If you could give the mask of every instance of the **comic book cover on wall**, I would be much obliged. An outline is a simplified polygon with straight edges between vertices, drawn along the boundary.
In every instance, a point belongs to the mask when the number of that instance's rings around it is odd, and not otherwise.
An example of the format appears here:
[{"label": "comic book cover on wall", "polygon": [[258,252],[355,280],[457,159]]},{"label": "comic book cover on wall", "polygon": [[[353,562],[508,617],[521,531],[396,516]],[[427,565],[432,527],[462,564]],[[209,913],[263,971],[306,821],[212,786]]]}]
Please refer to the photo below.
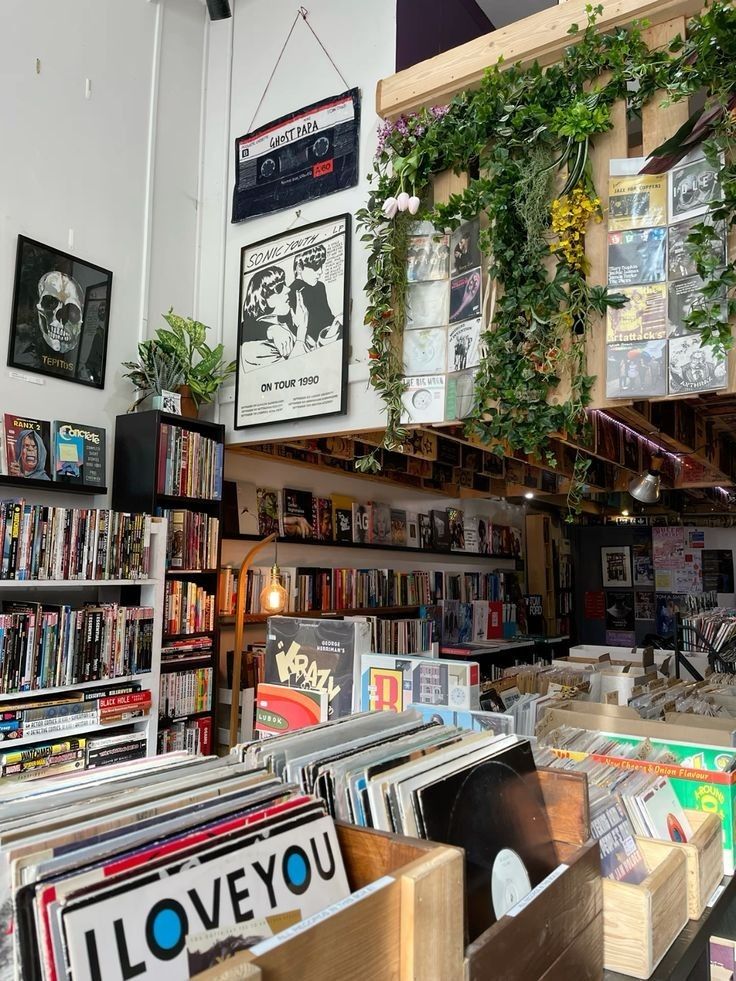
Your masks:
[{"label": "comic book cover on wall", "polygon": [[240,313],[235,420],[235,429],[319,416],[343,414],[347,411],[347,378],[350,216],[343,215],[308,225],[241,249]]}]

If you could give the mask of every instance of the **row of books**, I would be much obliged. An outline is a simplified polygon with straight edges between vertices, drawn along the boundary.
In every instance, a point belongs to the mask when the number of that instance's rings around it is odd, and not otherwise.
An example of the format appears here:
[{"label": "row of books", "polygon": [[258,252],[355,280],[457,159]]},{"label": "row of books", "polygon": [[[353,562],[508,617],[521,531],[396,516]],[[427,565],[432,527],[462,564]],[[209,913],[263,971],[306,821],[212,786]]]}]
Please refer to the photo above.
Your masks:
[{"label": "row of books", "polygon": [[212,706],[213,678],[213,667],[201,667],[192,670],[168,672],[161,675],[159,713],[162,717],[172,719],[210,710]]},{"label": "row of books", "polygon": [[106,766],[122,764],[141,759],[147,755],[147,737],[145,733],[132,732],[108,736],[90,738],[86,739],[86,769],[94,769]]},{"label": "row of books", "polygon": [[125,676],[150,671],[153,651],[153,607],[123,606],[114,603],[85,606],[77,610],[67,605],[58,606],[36,603],[16,603],[5,601],[0,616],[0,694],[29,691]]},{"label": "row of books", "polygon": [[213,651],[213,638],[209,636],[186,636],[188,637],[168,641],[163,645],[161,651],[163,664],[179,663],[185,661],[196,660],[211,656]]},{"label": "row of books", "polygon": [[[347,610],[355,608],[379,608],[385,606],[424,606],[448,599],[467,603],[479,600],[490,601],[503,601],[509,598],[515,578],[514,574],[502,571],[485,573],[474,571],[422,570],[405,572],[388,569],[368,569],[309,567],[281,567],[282,583],[288,596],[286,612],[306,612],[314,610]],[[257,567],[249,570],[246,591],[246,613],[260,614],[260,592],[269,580],[270,569]],[[231,615],[235,612],[238,572],[227,565],[220,573],[220,593],[221,613]]]},{"label": "row of books", "polygon": [[192,582],[179,580],[167,582],[165,587],[164,630],[167,635],[192,634],[204,631],[214,630],[216,598],[205,589]]},{"label": "row of books", "polygon": [[488,515],[467,515],[459,508],[434,509],[425,513],[409,511],[378,502],[360,502],[343,495],[319,497],[308,491],[286,488],[280,491],[238,481],[235,490],[239,534],[264,536],[275,533],[289,539],[405,547],[438,551],[456,551],[520,558],[522,554],[522,529],[492,522]]},{"label": "row of books", "polygon": [[168,521],[167,556],[167,568],[174,570],[182,569],[191,570],[209,570],[217,567],[219,542],[219,519],[201,512],[195,512],[183,509],[164,509],[161,513]]},{"label": "row of books", "polygon": [[151,519],[148,515],[123,513],[107,509],[78,509],[28,504],[24,499],[0,502],[0,541],[2,548],[0,579],[31,580],[72,580],[143,579],[149,576]]},{"label": "row of books", "polygon": [[70,484],[82,484],[94,487],[104,487],[106,470],[106,429],[89,425],[56,420],[52,422],[5,413],[3,438],[0,442],[0,474],[24,479],[49,480]]},{"label": "row of books", "polygon": [[157,470],[157,490],[159,494],[216,500],[222,497],[223,444],[194,431],[174,425],[162,423],[160,427]]},{"label": "row of books", "polygon": [[433,635],[433,621],[427,618],[401,619],[383,618],[375,617],[374,622],[374,636],[372,642],[372,650],[389,655],[410,655],[426,653],[432,651]]},{"label": "row of books", "polygon": [[163,754],[179,751],[185,751],[193,755],[210,756],[212,752],[212,717],[207,717],[186,722],[181,720],[159,730],[158,737],[158,752]]},{"label": "row of books", "polygon": [[58,696],[52,699],[36,700],[23,699],[3,704],[0,714],[0,740],[9,741],[49,736],[61,736],[67,733],[94,728],[110,723],[118,723],[147,716],[150,712],[152,697],[150,689],[139,689],[116,694],[94,693],[96,697],[82,697],[83,693],[77,693],[73,696]]},{"label": "row of books", "polygon": [[0,777],[2,781],[20,781],[62,774],[77,770],[94,769],[131,762],[143,758],[147,752],[147,739],[144,733],[133,732],[108,736],[60,738],[48,743],[34,746],[30,748],[13,750],[0,754]]}]

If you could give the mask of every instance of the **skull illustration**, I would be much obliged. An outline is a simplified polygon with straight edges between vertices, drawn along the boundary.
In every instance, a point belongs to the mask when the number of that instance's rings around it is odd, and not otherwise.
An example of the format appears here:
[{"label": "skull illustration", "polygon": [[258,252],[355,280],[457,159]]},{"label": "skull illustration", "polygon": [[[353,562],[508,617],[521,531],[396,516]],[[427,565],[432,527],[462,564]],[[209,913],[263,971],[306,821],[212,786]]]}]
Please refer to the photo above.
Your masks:
[{"label": "skull illustration", "polygon": [[72,278],[58,271],[52,271],[43,275],[38,283],[39,301],[37,305],[39,326],[46,344],[56,352],[65,353],[77,346],[82,326],[82,292],[78,283]]}]

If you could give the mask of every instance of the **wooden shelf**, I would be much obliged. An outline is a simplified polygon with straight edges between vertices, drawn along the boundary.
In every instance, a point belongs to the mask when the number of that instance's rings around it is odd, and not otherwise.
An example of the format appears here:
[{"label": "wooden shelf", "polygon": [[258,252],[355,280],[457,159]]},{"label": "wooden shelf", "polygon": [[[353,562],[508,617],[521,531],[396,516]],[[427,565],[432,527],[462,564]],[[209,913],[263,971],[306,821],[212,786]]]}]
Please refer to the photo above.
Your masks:
[{"label": "wooden shelf", "polygon": [[62,742],[68,739],[99,734],[132,725],[148,724],[153,717],[149,710],[149,714],[119,721],[104,723],[92,723],[54,732],[22,737],[16,740],[9,740],[3,743],[3,752],[10,753],[23,748],[41,743],[49,743]]},{"label": "wooden shelf", "polygon": [[213,713],[212,707],[210,709],[197,712],[173,716],[159,716],[158,724],[160,729],[169,727],[180,721],[193,721],[199,719],[211,717]]},{"label": "wooden shelf", "polygon": [[0,488],[4,486],[39,489],[44,491],[87,495],[102,495],[107,494],[107,487],[98,485],[75,484],[58,481],[16,477],[8,475],[0,475]]},{"label": "wooden shelf", "polygon": [[220,498],[205,498],[189,497],[156,493],[156,500],[157,504],[168,509],[180,507],[189,508],[219,508],[222,502]]},{"label": "wooden shelf", "polygon": [[183,576],[207,576],[216,575],[219,570],[217,569],[167,569],[165,574],[172,577]]},{"label": "wooden shelf", "polygon": [[[483,554],[464,551],[438,550],[432,550],[403,546],[366,543],[339,542],[308,539],[292,539],[279,537],[279,544],[282,548],[290,545],[329,548],[341,548],[367,551],[394,552],[423,556],[450,556],[465,559],[477,560],[481,559],[510,561],[516,564],[517,569],[523,568],[523,558],[502,554]],[[222,542],[233,541],[260,541],[263,536],[257,535],[230,535],[224,534]]]},{"label": "wooden shelf", "polygon": [[199,637],[213,637],[216,630],[212,629],[210,630],[201,630],[190,632],[171,634],[163,634],[162,639],[162,646],[164,646],[172,641],[190,639],[192,640]]},{"label": "wooden shelf", "polygon": [[[316,610],[293,612],[282,612],[279,616],[307,618],[315,618],[335,616],[356,616],[408,614],[418,610],[422,604],[406,606],[382,606],[366,608],[353,608],[337,610]],[[246,614],[244,623],[265,623],[269,617],[276,614]],[[224,615],[219,617],[219,625],[224,626],[230,626],[235,624],[235,615]]]}]

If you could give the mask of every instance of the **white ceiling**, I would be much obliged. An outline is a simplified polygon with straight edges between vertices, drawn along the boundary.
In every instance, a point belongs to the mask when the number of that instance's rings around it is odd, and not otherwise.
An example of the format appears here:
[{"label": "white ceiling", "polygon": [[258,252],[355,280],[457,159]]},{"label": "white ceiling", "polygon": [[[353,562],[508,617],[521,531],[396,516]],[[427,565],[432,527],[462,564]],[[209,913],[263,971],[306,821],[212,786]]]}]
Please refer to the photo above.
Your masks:
[{"label": "white ceiling", "polygon": [[496,28],[503,27],[510,23],[524,18],[543,9],[557,5],[556,0],[476,0],[476,2]]}]

